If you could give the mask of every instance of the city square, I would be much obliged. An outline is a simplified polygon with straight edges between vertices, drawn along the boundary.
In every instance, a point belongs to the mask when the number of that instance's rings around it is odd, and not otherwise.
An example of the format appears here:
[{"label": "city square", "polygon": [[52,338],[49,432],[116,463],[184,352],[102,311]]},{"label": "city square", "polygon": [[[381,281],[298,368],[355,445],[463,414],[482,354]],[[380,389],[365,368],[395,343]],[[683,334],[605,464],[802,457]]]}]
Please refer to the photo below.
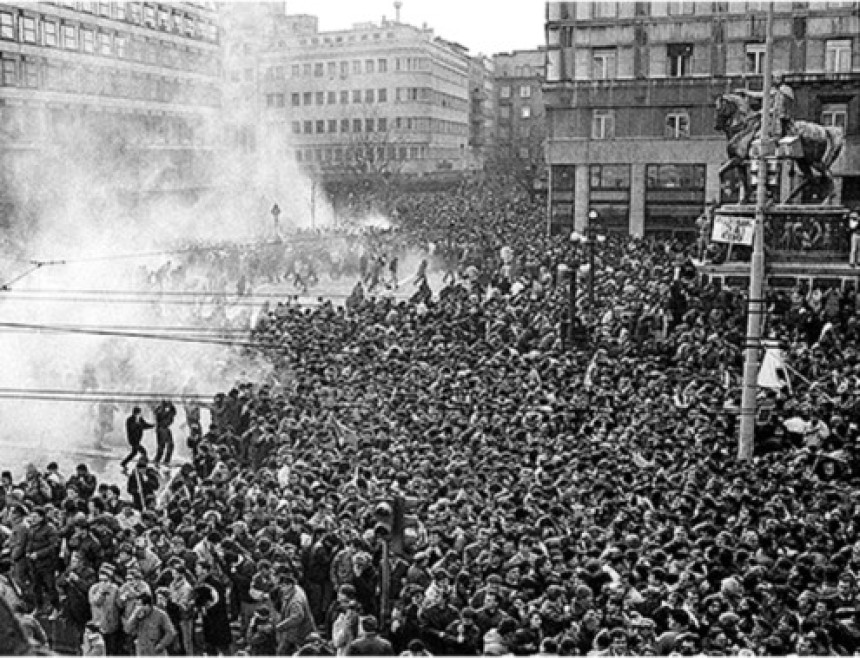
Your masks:
[{"label": "city square", "polygon": [[437,2],[297,2],[0,2],[0,490],[0,655],[804,656],[860,653],[860,125],[860,3],[854,2]]}]

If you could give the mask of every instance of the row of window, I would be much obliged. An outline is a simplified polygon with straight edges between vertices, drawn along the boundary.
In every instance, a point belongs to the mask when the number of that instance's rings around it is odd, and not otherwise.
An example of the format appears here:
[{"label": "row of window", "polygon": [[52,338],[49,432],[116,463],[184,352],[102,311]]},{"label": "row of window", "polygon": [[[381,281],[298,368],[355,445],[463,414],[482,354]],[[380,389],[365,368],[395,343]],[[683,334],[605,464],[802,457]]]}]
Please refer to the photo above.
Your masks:
[{"label": "row of window", "polygon": [[[595,140],[606,140],[615,138],[615,110],[609,109],[594,109],[592,113],[591,138]],[[664,132],[664,137],[668,139],[686,139],[690,137],[690,117],[687,111],[670,111],[665,115]],[[820,118],[822,125],[839,127],[844,130],[847,124],[848,107],[846,103],[833,103],[823,105]]]},{"label": "row of window", "polygon": [[387,132],[391,128],[395,130],[405,130],[413,132],[431,132],[439,134],[453,134],[466,135],[468,131],[468,126],[456,122],[425,117],[396,117],[389,122],[389,118],[382,117],[378,118],[345,118],[339,119],[291,121],[291,129],[293,134],[314,134],[383,133]]},{"label": "row of window", "polygon": [[91,27],[62,23],[45,19],[37,22],[34,17],[20,16],[16,27],[14,14],[0,11],[0,38],[65,50],[116,58],[156,65],[211,74],[217,72],[217,62],[209,55],[191,48],[181,49],[168,42],[132,37],[126,34],[108,32]]},{"label": "row of window", "polygon": [[[852,71],[852,60],[853,48],[851,39],[831,39],[825,41],[825,73],[845,73]],[[693,73],[692,68],[694,44],[667,44],[667,57],[665,74],[671,77],[690,77]],[[592,48],[591,55],[591,80],[615,79],[617,75],[618,52],[616,47]],[[765,52],[765,45],[760,43],[750,43],[745,46],[745,72],[749,74],[761,75],[763,71]],[[701,45],[702,48],[710,48],[710,45]]]},{"label": "row of window", "polygon": [[[386,87],[377,89],[356,89],[352,90],[305,92],[294,92],[290,94],[290,103],[292,107],[335,105],[386,103],[388,99],[388,91]],[[267,107],[284,107],[285,94],[274,93],[266,95],[267,101]]]},{"label": "row of window", "polygon": [[[646,177],[646,190],[704,190],[706,183],[706,164],[648,164],[645,169]],[[608,190],[629,190],[631,186],[631,166],[626,164],[589,164],[589,189],[593,191]],[[553,166],[553,190],[559,192],[574,190],[574,177],[569,170],[569,165]]]},{"label": "row of window", "polygon": [[[525,64],[523,65],[514,65],[512,70],[509,65],[497,68],[496,73],[497,77],[509,77],[526,78],[531,77],[537,74],[534,68],[531,65]],[[511,76],[511,72],[513,72],[513,76]]]},{"label": "row of window", "polygon": [[[522,106],[519,110],[519,118],[524,119],[528,119],[532,118],[533,114],[531,106]],[[506,120],[510,119],[511,115],[511,108],[507,106],[503,106],[499,108],[499,116],[501,120]]]},{"label": "row of window", "polygon": [[[766,11],[768,3],[760,1],[742,2],[733,0],[718,2],[671,1],[661,3],[635,3],[635,16],[657,15],[658,9],[669,16],[687,16],[695,14],[710,15],[714,13],[748,13]],[[572,20],[607,19],[619,17],[619,7],[621,3],[617,1],[595,0],[591,2],[586,1],[549,3],[549,20]],[[852,7],[852,2],[838,1],[816,2],[809,5],[816,9],[843,9]],[[775,11],[787,11],[792,9],[792,2],[776,2]]]},{"label": "row of window", "polygon": [[[179,13],[166,7],[136,3],[110,2],[64,2],[59,4],[91,13],[95,15],[127,22],[133,24],[175,33],[189,37],[208,40],[214,42],[218,42],[218,28],[216,24],[191,16]],[[26,14],[20,15],[4,10],[0,15],[0,38],[35,43],[36,28],[38,23],[54,23],[46,17],[37,18]]]},{"label": "row of window", "polygon": [[295,160],[300,163],[350,163],[418,160],[426,160],[428,149],[424,144],[414,146],[373,146],[363,147],[357,146],[309,149],[295,149]]},{"label": "row of window", "polygon": [[18,58],[0,53],[0,86],[9,87],[39,88],[67,93],[99,95],[113,97],[184,104],[215,106],[220,103],[220,92],[216,85],[146,74],[140,74],[108,67],[88,67],[60,61],[48,61],[42,58],[22,57]]},{"label": "row of window", "polygon": [[[307,39],[300,39],[300,46],[327,44],[330,45],[337,45],[345,43],[352,43],[358,41],[380,41],[382,38],[382,34],[378,32],[370,34],[366,33],[358,35],[355,34],[314,37]],[[395,33],[393,32],[386,32],[386,39],[395,39]]]},{"label": "row of window", "polygon": [[[532,85],[519,85],[518,90],[518,96],[521,98],[532,98]],[[512,97],[512,87],[509,85],[504,85],[499,88],[500,99],[508,99]]]},{"label": "row of window", "polygon": [[[290,103],[291,107],[360,104],[388,103],[388,88],[382,88],[376,89],[303,92],[291,92],[290,97]],[[447,108],[464,111],[467,107],[468,101],[443,92],[436,91],[426,87],[399,87],[394,90],[394,102],[428,102]],[[266,107],[271,108],[281,108],[286,106],[286,95],[281,93],[266,94]]]},{"label": "row of window", "polygon": [[[389,69],[389,58],[365,58],[367,59],[346,60],[297,64],[291,65],[291,78],[299,78],[345,77],[352,75],[387,73]],[[426,57],[398,57],[392,59],[392,66],[394,71],[425,71],[430,70],[430,59]],[[266,68],[265,77],[269,80],[280,80],[285,78],[285,67],[280,66]]]},{"label": "row of window", "polygon": [[201,144],[212,136],[204,126],[180,116],[145,114],[109,114],[96,112],[74,113],[65,108],[47,110],[43,113],[28,107],[0,107],[0,131],[5,137],[14,141],[22,140],[37,141],[48,135],[61,133],[65,131],[81,131],[96,129],[105,133],[112,131],[125,136],[133,143],[144,144],[150,143]]}]

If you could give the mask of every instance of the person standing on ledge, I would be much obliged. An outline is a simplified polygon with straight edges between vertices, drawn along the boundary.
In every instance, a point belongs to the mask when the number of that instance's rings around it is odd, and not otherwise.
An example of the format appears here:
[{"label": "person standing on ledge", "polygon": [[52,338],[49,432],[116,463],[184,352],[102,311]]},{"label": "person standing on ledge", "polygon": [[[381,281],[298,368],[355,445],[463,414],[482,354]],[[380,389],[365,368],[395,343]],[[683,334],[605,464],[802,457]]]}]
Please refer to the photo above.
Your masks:
[{"label": "person standing on ledge", "polygon": [[146,450],[141,444],[143,436],[143,432],[148,429],[152,429],[154,425],[149,423],[143,419],[141,407],[134,407],[131,415],[126,419],[126,429],[127,439],[131,447],[131,452],[121,463],[122,468],[126,469],[129,463],[138,455],[147,455]]}]

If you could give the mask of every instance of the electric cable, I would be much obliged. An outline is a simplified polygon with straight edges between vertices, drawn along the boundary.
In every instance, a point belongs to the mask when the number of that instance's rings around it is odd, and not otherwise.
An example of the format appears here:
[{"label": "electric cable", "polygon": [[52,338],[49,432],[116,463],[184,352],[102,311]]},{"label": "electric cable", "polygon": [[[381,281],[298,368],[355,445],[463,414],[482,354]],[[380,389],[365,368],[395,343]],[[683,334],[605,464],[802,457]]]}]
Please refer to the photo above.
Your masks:
[{"label": "electric cable", "polygon": [[137,332],[123,332],[92,329],[73,328],[68,326],[25,323],[0,322],[0,332],[11,330],[15,331],[63,333],[88,335],[148,339],[203,344],[210,344],[234,347],[243,347],[258,348],[262,346],[269,347],[276,347],[257,341],[243,341],[223,339],[164,334]]},{"label": "electric cable", "polygon": [[[46,402],[75,402],[79,404],[87,404],[106,403],[136,405],[156,405],[165,400],[176,399],[175,395],[166,395],[162,397],[150,398],[140,396],[114,397],[107,396],[101,397],[82,397],[51,395],[45,395],[38,393],[20,393],[12,394],[0,393],[0,402],[5,400],[14,401]],[[211,403],[212,397],[205,400],[207,405]],[[205,399],[201,398],[200,403]]]},{"label": "electric cable", "polygon": [[198,401],[205,400],[210,401],[214,399],[215,394],[209,395],[194,393],[170,392],[136,392],[97,390],[52,389],[42,388],[37,389],[23,388],[0,387],[0,396],[5,395],[11,396],[18,395],[42,395],[62,397],[73,397],[81,399],[98,398],[136,398],[156,399],[175,398],[185,400]]},{"label": "electric cable", "polygon": [[51,264],[74,264],[118,260],[129,260],[187,253],[238,250],[263,247],[289,247],[293,245],[311,244],[330,245],[333,238],[324,236],[303,236],[278,240],[258,241],[241,243],[233,242],[215,243],[143,252],[133,252],[121,254],[110,254],[94,256],[75,257],[55,260]]},{"label": "electric cable", "polygon": [[0,291],[9,291],[9,286],[10,286],[28,276],[34,272],[42,267],[42,264],[37,263],[32,265],[28,270],[12,279],[4,283],[0,284]]},{"label": "electric cable", "polygon": [[239,295],[217,291],[183,290],[169,290],[161,291],[157,290],[107,289],[46,288],[27,290],[9,290],[9,294],[34,294],[57,295],[71,294],[94,295],[137,296],[207,298],[227,299],[231,298],[242,299],[282,299],[286,296],[291,296],[295,293],[283,292],[261,292]]},{"label": "electric cable", "polygon": [[210,335],[216,337],[220,334],[250,334],[252,330],[250,327],[244,328],[225,327],[221,328],[216,327],[180,326],[136,325],[102,325],[52,324],[49,326],[61,329],[75,329],[121,331],[160,332],[168,335],[174,333],[179,335],[198,334],[203,336]]},{"label": "electric cable", "polygon": [[[158,299],[142,297],[136,298],[101,296],[83,296],[69,297],[54,295],[46,295],[32,294],[31,291],[23,292],[12,291],[13,295],[4,292],[0,297],[0,301],[4,300],[9,303],[14,302],[32,302],[106,304],[185,306],[198,306],[203,305],[216,306],[216,304],[204,302],[196,299]],[[332,293],[321,295],[284,295],[282,304],[290,306],[309,307],[322,305],[329,301],[344,300],[350,298],[351,294],[343,293]],[[225,305],[230,308],[255,308],[263,306],[267,300],[261,301],[247,300],[240,298]],[[365,297],[388,298],[394,300],[399,299],[392,293],[365,293]]]}]

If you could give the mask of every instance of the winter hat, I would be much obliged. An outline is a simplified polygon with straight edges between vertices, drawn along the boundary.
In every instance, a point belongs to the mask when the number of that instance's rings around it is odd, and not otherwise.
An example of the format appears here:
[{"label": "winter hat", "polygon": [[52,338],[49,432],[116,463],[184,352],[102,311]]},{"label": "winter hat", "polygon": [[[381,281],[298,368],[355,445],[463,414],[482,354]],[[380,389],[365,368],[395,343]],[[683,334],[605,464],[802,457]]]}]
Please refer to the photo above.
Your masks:
[{"label": "winter hat", "polygon": [[507,649],[502,637],[498,631],[494,629],[492,629],[485,634],[483,639],[484,643],[484,655],[499,656],[507,653]]}]

